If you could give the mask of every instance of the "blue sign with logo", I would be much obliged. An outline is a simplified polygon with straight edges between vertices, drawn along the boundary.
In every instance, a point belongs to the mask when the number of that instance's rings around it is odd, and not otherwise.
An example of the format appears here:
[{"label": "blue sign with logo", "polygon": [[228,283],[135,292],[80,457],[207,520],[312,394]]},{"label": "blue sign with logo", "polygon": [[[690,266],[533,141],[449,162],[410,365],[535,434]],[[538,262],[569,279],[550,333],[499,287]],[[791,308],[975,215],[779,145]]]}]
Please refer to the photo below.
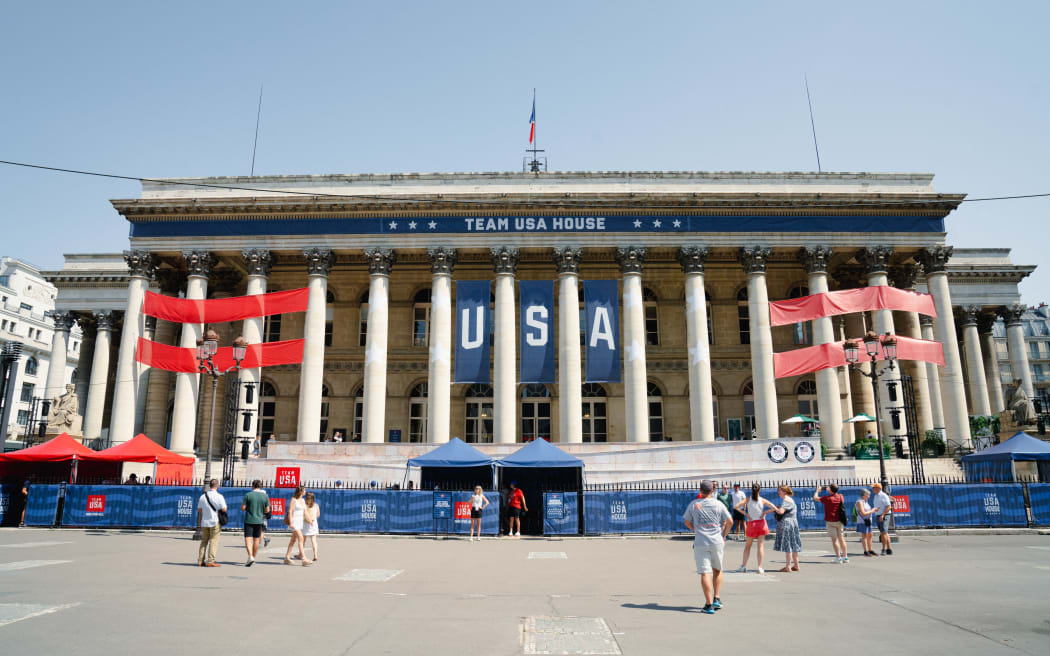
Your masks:
[{"label": "blue sign with logo", "polygon": [[[601,382],[616,383],[621,382],[619,309],[618,296],[618,281],[614,280],[584,281],[585,333],[586,363],[585,382]],[[631,358],[635,355],[628,352],[627,357]]]},{"label": "blue sign with logo", "polygon": [[489,307],[491,295],[491,285],[489,281],[457,281],[456,286],[456,322],[455,383],[487,383],[491,382],[490,371],[490,324]]},{"label": "blue sign with logo", "polygon": [[564,493],[545,493],[544,506],[545,504],[545,515],[546,519],[555,519],[559,520],[563,518],[564,512]]},{"label": "blue sign with logo", "polygon": [[554,299],[554,281],[519,281],[520,309],[520,370],[519,383],[555,383]]},{"label": "blue sign with logo", "polygon": [[433,519],[448,519],[452,517],[452,501],[453,497],[451,492],[433,492]]}]

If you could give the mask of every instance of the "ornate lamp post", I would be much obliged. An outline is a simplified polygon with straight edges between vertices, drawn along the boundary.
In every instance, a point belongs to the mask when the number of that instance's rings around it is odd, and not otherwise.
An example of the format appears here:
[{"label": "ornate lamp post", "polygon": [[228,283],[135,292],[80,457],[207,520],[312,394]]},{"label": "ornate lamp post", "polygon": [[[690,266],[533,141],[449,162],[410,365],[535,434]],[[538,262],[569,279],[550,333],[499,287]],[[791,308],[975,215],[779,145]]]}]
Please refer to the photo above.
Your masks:
[{"label": "ornate lamp post", "polygon": [[[859,345],[857,341],[851,340],[846,341],[843,346],[845,357],[851,371],[856,371],[871,380],[874,399],[880,471],[880,480],[883,490],[888,490],[888,481],[885,467],[883,434],[879,412],[880,405],[878,387],[878,378],[894,370],[897,353],[897,340],[889,332],[881,338],[873,332],[869,331],[862,340],[868,357],[871,363],[871,373],[857,369],[855,365],[860,361]],[[884,358],[888,366],[880,371],[876,370],[875,363],[879,352],[880,342],[882,346]]]},{"label": "ornate lamp post", "polygon": [[208,330],[202,339],[198,340],[196,355],[200,372],[211,376],[212,382],[212,392],[206,457],[205,480],[205,486],[211,478],[211,460],[213,440],[215,405],[217,393],[217,384],[219,377],[231,371],[239,370],[245,357],[247,344],[243,337],[237,337],[233,343],[233,355],[234,365],[224,370],[220,370],[214,365],[213,357],[217,353],[219,336],[214,330]]}]

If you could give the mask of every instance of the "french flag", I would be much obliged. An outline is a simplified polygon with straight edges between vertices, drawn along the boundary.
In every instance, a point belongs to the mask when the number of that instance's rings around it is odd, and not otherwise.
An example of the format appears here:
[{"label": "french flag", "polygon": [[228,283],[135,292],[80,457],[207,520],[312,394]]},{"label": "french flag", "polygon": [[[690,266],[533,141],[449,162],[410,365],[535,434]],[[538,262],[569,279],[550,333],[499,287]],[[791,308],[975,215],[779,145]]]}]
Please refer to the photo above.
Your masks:
[{"label": "french flag", "polygon": [[532,144],[534,140],[535,130],[536,109],[535,108],[535,92],[533,101],[531,114],[529,119],[530,127],[529,143]]}]

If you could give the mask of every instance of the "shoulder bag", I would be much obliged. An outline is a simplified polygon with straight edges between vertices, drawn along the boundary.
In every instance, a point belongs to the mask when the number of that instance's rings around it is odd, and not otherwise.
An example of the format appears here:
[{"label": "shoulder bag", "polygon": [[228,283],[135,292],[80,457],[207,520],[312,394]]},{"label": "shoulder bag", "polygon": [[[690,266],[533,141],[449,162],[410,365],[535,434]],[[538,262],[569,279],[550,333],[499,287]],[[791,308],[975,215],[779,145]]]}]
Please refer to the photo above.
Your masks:
[{"label": "shoulder bag", "polygon": [[210,499],[208,492],[204,492],[204,496],[206,501],[212,510],[216,512],[220,527],[227,525],[229,520],[227,509],[217,509]]}]

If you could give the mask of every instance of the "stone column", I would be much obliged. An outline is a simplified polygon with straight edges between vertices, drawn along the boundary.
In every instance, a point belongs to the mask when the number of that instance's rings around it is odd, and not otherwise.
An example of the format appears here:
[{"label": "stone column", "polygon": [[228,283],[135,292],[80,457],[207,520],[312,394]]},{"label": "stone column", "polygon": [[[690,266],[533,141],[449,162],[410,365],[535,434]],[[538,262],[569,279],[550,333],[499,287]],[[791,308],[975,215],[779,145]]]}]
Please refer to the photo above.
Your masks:
[{"label": "stone column", "polygon": [[625,414],[626,441],[631,442],[650,442],[648,414],[647,378],[645,348],[646,341],[643,296],[641,275],[646,249],[632,246],[616,248],[615,256],[623,276],[623,319]]},{"label": "stone column", "polygon": [[966,406],[965,389],[946,270],[946,266],[954,248],[947,246],[935,246],[920,250],[917,258],[924,268],[929,291],[933,297],[938,316],[934,326],[937,339],[942,342],[946,364],[942,369],[940,377],[941,394],[947,438],[964,445],[970,445],[969,417]]},{"label": "stone column", "polygon": [[[194,455],[197,405],[200,391],[200,373],[175,373],[176,382],[170,444],[170,449],[182,455]],[[212,253],[205,251],[189,251],[182,254],[187,267],[186,299],[202,300],[207,298],[208,278],[216,259]],[[180,347],[195,349],[203,333],[203,324],[187,323],[182,326]]]},{"label": "stone column", "polygon": [[1019,303],[1015,303],[1000,310],[1006,326],[1006,333],[1013,381],[1020,380],[1023,388],[1029,399],[1034,398],[1034,389],[1022,322],[1022,316],[1028,307]]},{"label": "stone column", "polygon": [[109,374],[112,325],[116,319],[114,312],[102,311],[93,313],[96,327],[95,345],[92,360],[89,387],[84,414],[83,433],[85,439],[97,439],[101,434]]},{"label": "stone column", "polygon": [[[261,368],[240,370],[239,380],[241,384],[239,390],[240,397],[238,405],[242,412],[248,412],[250,417],[248,428],[244,428],[243,414],[235,419],[236,431],[239,439],[252,439],[258,434],[258,421],[259,397],[261,389]],[[271,270],[273,257],[270,251],[262,249],[246,249],[240,253],[247,272],[246,287],[246,295],[261,295],[267,293],[268,277]],[[264,341],[263,336],[265,317],[244,319],[241,334],[248,345],[258,345]],[[252,389],[250,402],[248,399],[248,389]]]},{"label": "stone column", "polygon": [[[136,435],[144,432],[147,406],[149,384],[152,368],[142,363],[136,361],[136,371],[137,379],[136,388],[137,392],[136,397],[134,431]],[[146,316],[144,320],[144,327],[143,338],[150,341],[155,341],[157,326],[157,318]]]},{"label": "stone column", "polygon": [[[878,378],[879,404],[879,414],[877,418],[882,422],[883,436],[889,440],[906,435],[906,425],[901,398],[902,392],[900,384],[900,362],[893,364],[893,370],[889,370],[889,362],[879,361],[874,364],[877,372],[887,372]],[[889,260],[893,253],[892,247],[881,245],[863,249],[857,254],[857,260],[864,266],[869,287],[888,286],[888,268]],[[874,332],[881,336],[896,333],[892,310],[876,310],[871,313]],[[893,428],[891,410],[898,410],[899,428]],[[894,391],[891,396],[891,385]],[[866,357],[862,349],[862,357]]]},{"label": "stone column", "polygon": [[[842,434],[843,430],[840,389],[837,368],[826,368],[816,372],[815,377],[817,390],[822,440],[827,447],[829,455],[836,456],[845,454]],[[820,294],[829,292],[827,273],[827,267],[833,251],[827,246],[801,247],[798,256],[808,275],[809,294]],[[815,345],[835,342],[833,322],[829,316],[813,320],[813,336]]]},{"label": "stone column", "polygon": [[559,420],[560,441],[568,443],[582,443],[582,377],[579,310],[579,290],[578,271],[582,256],[582,249],[571,247],[553,247],[553,257],[559,277],[559,322],[558,369],[560,405]]},{"label": "stone column", "polygon": [[[848,366],[839,368],[838,372],[839,376],[839,383],[843,398],[841,410],[843,417],[852,418],[857,412],[854,407],[852,388],[850,377],[850,372]],[[849,445],[855,436],[855,424],[843,424],[842,433],[842,438],[844,447],[848,451]],[[841,316],[837,318],[838,324],[838,341],[844,341],[847,339],[845,326],[845,317]]]},{"label": "stone column", "polygon": [[772,354],[772,338],[770,325],[765,270],[772,249],[758,246],[740,248],[739,259],[747,274],[750,343],[757,437],[761,439],[776,439],[779,435],[779,424]]},{"label": "stone column", "polygon": [[[308,308],[306,313],[304,335],[305,340],[303,360],[301,368],[297,434],[297,442],[320,442],[320,434],[324,360],[327,289],[328,274],[335,258],[331,250],[313,247],[303,250],[308,276]],[[371,337],[372,325],[370,321],[368,333]],[[385,336],[385,319],[383,329]]]},{"label": "stone column", "polygon": [[427,440],[431,443],[448,443],[450,436],[451,388],[451,292],[452,276],[457,259],[457,249],[448,247],[428,248],[428,253],[431,263],[432,278],[429,355]]},{"label": "stone column", "polygon": [[82,330],[82,334],[78,358],[78,364],[73,382],[78,402],[78,406],[82,414],[86,411],[88,394],[90,387],[90,372],[94,354],[94,348],[96,337],[96,330],[93,320],[89,320],[83,313],[78,313],[78,322]]},{"label": "stone column", "polygon": [[979,332],[977,324],[982,308],[976,305],[970,305],[962,308],[962,327],[969,387],[974,414],[986,416],[992,414],[989,399],[987,381],[981,349]]},{"label": "stone column", "polygon": [[[169,403],[173,373],[160,369],[151,369],[146,392],[147,406],[143,432],[157,443],[167,446],[168,442]],[[164,269],[156,272],[161,294],[168,296],[176,297],[184,283],[179,272],[174,269]],[[176,334],[179,324],[169,321],[161,320],[156,323],[153,340],[159,344],[174,345]]]},{"label": "stone column", "polygon": [[494,442],[499,443],[514,443],[516,439],[516,343],[514,291],[515,273],[519,258],[519,249],[503,246],[490,249],[495,274],[494,379]]},{"label": "stone column", "polygon": [[986,312],[978,316],[978,329],[980,336],[986,376],[991,414],[997,414],[1005,409],[1005,401],[1002,387],[1001,374],[998,358],[997,347],[993,331],[993,327],[997,318],[994,314]]},{"label": "stone column", "polygon": [[[856,413],[863,413],[873,417],[876,415],[871,380],[860,373],[870,373],[871,369],[870,361],[864,361],[863,356],[861,361],[855,367],[856,371],[851,373],[851,389],[854,400],[854,409]],[[847,339],[859,339],[865,335],[867,331],[866,317],[864,313],[853,313],[846,316]],[[869,430],[874,433],[874,427],[869,424],[858,424],[856,437],[863,437]]]},{"label": "stone column", "polygon": [[682,246],[677,254],[685,277],[686,321],[689,358],[688,371],[691,440],[712,442],[716,439],[713,415],[713,397],[711,381],[711,370],[704,273],[704,266],[709,253],[708,247],[694,246]]},{"label": "stone column", "polygon": [[[933,425],[935,429],[944,429],[945,425],[938,365],[931,363],[924,363],[930,392],[930,407]],[[920,319],[921,323],[922,339],[932,341],[936,339],[933,326],[933,318],[923,315]]]},{"label": "stone column", "polygon": [[[934,428],[926,363],[919,361],[901,361],[902,370],[912,375],[913,391],[920,443],[927,431]],[[918,265],[908,264],[894,267],[890,272],[892,285],[899,289],[913,291],[919,271]],[[922,339],[919,314],[912,312],[899,312],[895,315],[898,334],[912,339]]]},{"label": "stone column", "polygon": [[65,373],[67,362],[69,335],[72,327],[76,321],[76,316],[71,312],[53,310],[46,312],[45,316],[53,319],[54,325],[45,390],[41,396],[47,399],[53,399],[65,394]]},{"label": "stone column", "polygon": [[[155,272],[155,257],[145,250],[130,250],[123,253],[129,268],[128,304],[124,315],[122,335],[119,347],[110,422],[109,438],[112,445],[117,445],[132,439],[134,431],[136,399],[138,395],[135,356],[138,338],[145,333],[145,316],[142,312],[143,297]],[[179,453],[192,456],[193,418],[193,408],[189,407],[189,448]]]},{"label": "stone column", "polygon": [[389,275],[395,260],[393,250],[381,248],[370,248],[364,252],[369,262],[370,278],[364,385],[364,396],[363,443],[385,443],[385,414],[387,359]]}]

